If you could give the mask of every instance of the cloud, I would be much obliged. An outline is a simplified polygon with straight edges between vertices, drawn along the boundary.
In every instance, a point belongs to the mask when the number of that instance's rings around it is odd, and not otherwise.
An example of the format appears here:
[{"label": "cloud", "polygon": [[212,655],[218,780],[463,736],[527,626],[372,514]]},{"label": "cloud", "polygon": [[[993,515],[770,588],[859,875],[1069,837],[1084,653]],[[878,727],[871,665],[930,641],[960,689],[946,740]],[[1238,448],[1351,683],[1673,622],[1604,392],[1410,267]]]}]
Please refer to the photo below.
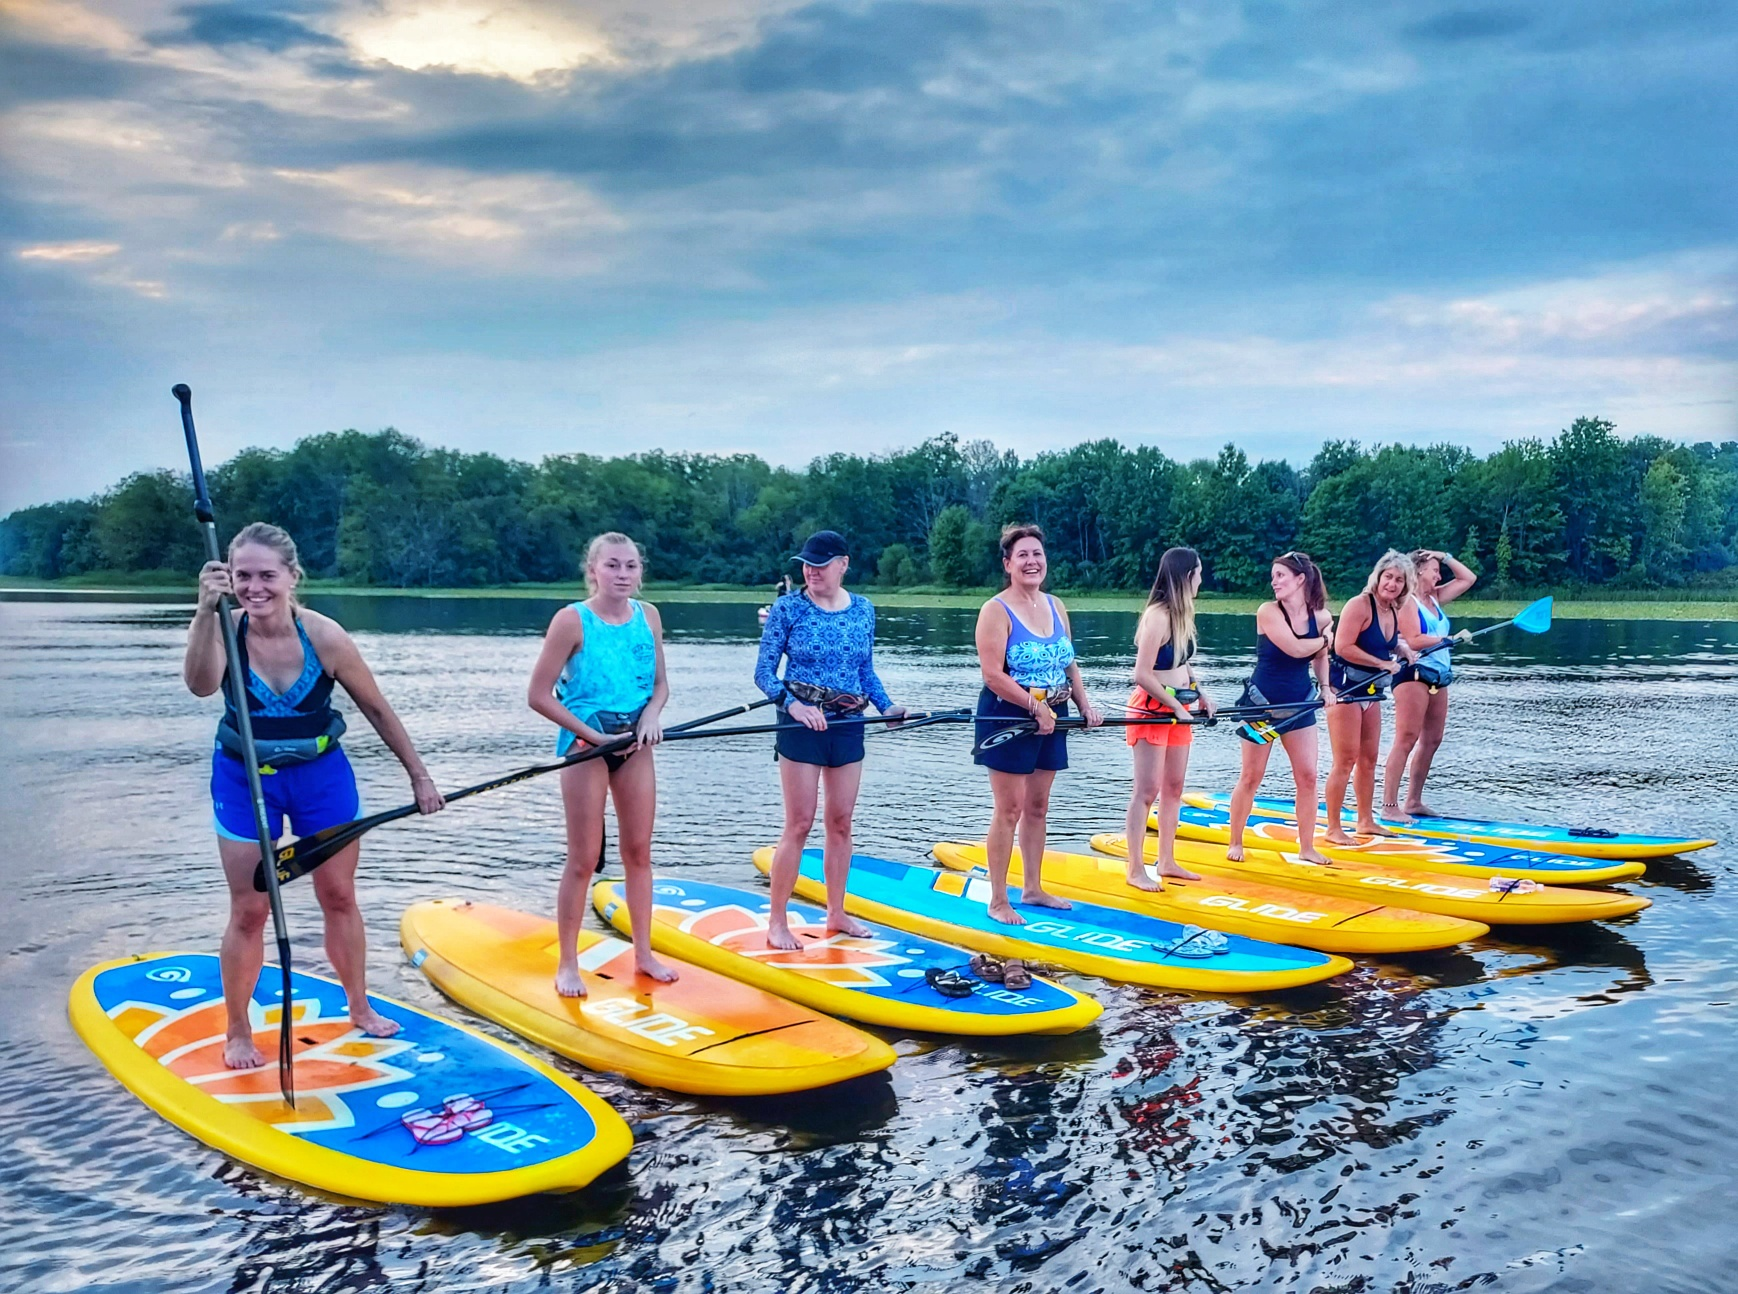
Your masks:
[{"label": "cloud", "polygon": [[38,244],[20,249],[17,254],[20,260],[55,262],[80,263],[109,258],[121,251],[121,244],[87,240],[56,243]]}]

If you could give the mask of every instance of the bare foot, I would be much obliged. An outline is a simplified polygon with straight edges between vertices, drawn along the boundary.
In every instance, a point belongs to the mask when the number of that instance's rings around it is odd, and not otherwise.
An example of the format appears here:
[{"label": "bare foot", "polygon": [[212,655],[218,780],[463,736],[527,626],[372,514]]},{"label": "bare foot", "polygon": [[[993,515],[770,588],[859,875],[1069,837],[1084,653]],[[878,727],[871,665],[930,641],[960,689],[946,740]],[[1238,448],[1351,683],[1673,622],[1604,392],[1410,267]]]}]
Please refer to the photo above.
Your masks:
[{"label": "bare foot", "polygon": [[1022,890],[1021,902],[1028,905],[1061,910],[1068,910],[1072,908],[1071,902],[1041,890],[1033,891]]},{"label": "bare foot", "polygon": [[1226,856],[1229,861],[1242,861],[1244,858],[1244,850],[1242,844],[1232,844],[1227,846],[1226,852]]},{"label": "bare foot", "polygon": [[1007,901],[989,903],[987,910],[988,914],[992,919],[1002,923],[1017,926],[1026,924],[1026,919],[1014,910]]},{"label": "bare foot", "polygon": [[1413,819],[1401,810],[1398,805],[1384,804],[1379,811],[1381,818],[1391,822],[1396,822],[1402,825],[1412,825]]},{"label": "bare foot", "polygon": [[790,932],[785,922],[769,923],[766,936],[766,943],[769,948],[785,951],[798,951],[802,945]]},{"label": "bare foot", "polygon": [[226,1038],[223,1056],[226,1067],[233,1069],[249,1069],[263,1066],[266,1062],[266,1057],[253,1041],[252,1033],[239,1037],[231,1036]]},{"label": "bare foot", "polygon": [[1433,809],[1419,801],[1414,801],[1405,805],[1405,813],[1415,818],[1420,817],[1437,817],[1441,816]]},{"label": "bare foot", "polygon": [[1126,883],[1133,888],[1147,892],[1160,892],[1164,889],[1161,882],[1150,877],[1143,867],[1139,869],[1130,869],[1125,876]]},{"label": "bare foot", "polygon": [[1359,822],[1355,828],[1357,835],[1369,837],[1373,836],[1392,837],[1398,834],[1379,823],[1373,822]]},{"label": "bare foot", "polygon": [[1342,846],[1352,846],[1358,843],[1339,828],[1333,828],[1324,833],[1324,838],[1330,843]]},{"label": "bare foot", "polygon": [[1306,850],[1300,849],[1297,856],[1301,861],[1324,866],[1329,865],[1329,860],[1318,851],[1312,848]]},{"label": "bare foot", "polygon": [[1158,870],[1160,876],[1167,879],[1190,880],[1201,880],[1200,876],[1181,867],[1173,862],[1159,864]]},{"label": "bare foot", "polygon": [[871,938],[873,934],[869,927],[847,914],[829,914],[826,928],[831,933],[839,933],[854,938],[864,939]]},{"label": "bare foot", "polygon": [[636,974],[645,976],[661,983],[673,983],[679,978],[678,973],[649,954],[643,957],[637,956],[635,964]]},{"label": "bare foot", "polygon": [[353,1007],[349,1013],[351,1022],[371,1037],[391,1037],[400,1031],[401,1025],[377,1012],[370,1006],[365,1003],[359,1008]]},{"label": "bare foot", "polygon": [[555,989],[560,996],[570,998],[582,998],[587,996],[587,990],[576,964],[563,962],[559,964],[555,979]]}]

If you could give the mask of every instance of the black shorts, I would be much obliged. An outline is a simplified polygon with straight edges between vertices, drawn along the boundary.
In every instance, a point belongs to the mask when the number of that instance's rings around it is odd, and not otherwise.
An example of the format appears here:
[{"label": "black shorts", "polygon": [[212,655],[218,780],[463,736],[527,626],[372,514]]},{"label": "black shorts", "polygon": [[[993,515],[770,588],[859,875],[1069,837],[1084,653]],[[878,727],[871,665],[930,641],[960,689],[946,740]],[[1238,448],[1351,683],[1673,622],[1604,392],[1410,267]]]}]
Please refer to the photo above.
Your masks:
[{"label": "black shorts", "polygon": [[774,735],[776,756],[798,763],[830,768],[842,767],[864,760],[864,724],[860,722],[838,722],[843,716],[828,715],[829,727],[823,731],[815,731],[806,727],[782,710],[777,715],[778,732]]},{"label": "black shorts", "polygon": [[[1264,722],[1279,736],[1316,724],[1320,706],[1307,703],[1318,700],[1313,694],[1300,701],[1275,702],[1254,691],[1253,683],[1247,683],[1235,707],[1241,709],[1262,705],[1270,708]],[[1244,734],[1239,726],[1238,736],[1253,745],[1265,744]]]},{"label": "black shorts", "polygon": [[[1068,767],[1066,730],[1057,730],[1048,735],[1026,733],[974,755],[974,762],[995,771],[1022,775],[1038,771],[1061,771]],[[1006,717],[1023,720],[1031,717],[1025,707],[1004,700],[986,687],[981,692],[976,712],[980,719]],[[981,742],[987,737],[1016,724],[978,722],[974,724],[974,741]],[[1068,714],[1068,704],[1064,703],[1055,710],[1060,719]]]}]

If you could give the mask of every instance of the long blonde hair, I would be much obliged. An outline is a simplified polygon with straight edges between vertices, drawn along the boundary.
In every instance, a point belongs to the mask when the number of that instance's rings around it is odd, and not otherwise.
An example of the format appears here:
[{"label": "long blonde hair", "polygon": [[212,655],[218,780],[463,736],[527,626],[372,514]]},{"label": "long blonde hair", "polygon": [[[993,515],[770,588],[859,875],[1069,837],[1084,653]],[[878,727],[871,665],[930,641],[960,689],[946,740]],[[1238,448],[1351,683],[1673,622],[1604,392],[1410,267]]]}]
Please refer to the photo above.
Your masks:
[{"label": "long blonde hair", "polygon": [[1195,598],[1190,588],[1191,575],[1202,566],[1198,551],[1188,547],[1171,547],[1162,555],[1145,609],[1162,606],[1167,614],[1173,661],[1180,662],[1193,652],[1197,638],[1195,619]]},{"label": "long blonde hair", "polygon": [[1390,570],[1400,570],[1405,579],[1405,590],[1402,598],[1396,600],[1396,605],[1407,596],[1415,594],[1417,587],[1417,572],[1415,562],[1410,555],[1389,548],[1378,560],[1367,579],[1364,590],[1365,594],[1374,594],[1384,573]]},{"label": "long blonde hair", "polygon": [[611,531],[602,533],[596,536],[589,542],[583,564],[583,576],[589,594],[595,595],[598,590],[598,586],[592,571],[593,566],[604,548],[612,545],[623,544],[633,547],[642,562],[642,584],[644,579],[645,555],[643,548],[625,533]]}]

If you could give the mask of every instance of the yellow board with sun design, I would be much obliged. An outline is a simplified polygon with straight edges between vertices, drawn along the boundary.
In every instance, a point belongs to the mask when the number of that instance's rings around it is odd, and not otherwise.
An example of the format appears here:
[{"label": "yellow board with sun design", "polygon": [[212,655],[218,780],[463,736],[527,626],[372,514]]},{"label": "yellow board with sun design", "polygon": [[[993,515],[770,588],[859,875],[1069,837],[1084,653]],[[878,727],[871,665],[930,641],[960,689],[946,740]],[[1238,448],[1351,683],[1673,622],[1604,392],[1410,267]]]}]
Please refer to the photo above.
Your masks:
[{"label": "yellow board with sun design", "polygon": [[[794,951],[774,949],[766,942],[769,902],[766,894],[666,876],[653,882],[653,948],[831,1014],[883,1027],[960,1035],[1000,1035],[1073,1032],[1095,1021],[1102,1009],[1094,999],[1052,982],[1035,978],[1029,988],[1017,991],[975,977],[970,970],[970,952],[886,927],[872,927],[866,939],[826,930],[824,910],[794,901],[788,908],[790,931],[802,946]],[[592,901],[600,914],[624,934],[632,934],[622,888],[612,881],[595,884]],[[935,987],[938,981],[958,995],[950,995]]]},{"label": "yellow board with sun design", "polygon": [[237,1071],[224,1064],[226,1015],[217,959],[207,953],[157,953],[104,963],[83,974],[72,989],[68,1013],[75,1030],[120,1083],[164,1118],[202,1142],[257,1169],[342,1197],[429,1207],[455,1207],[581,1187],[628,1155],[632,1134],[612,1109],[574,1080],[518,1049],[400,1002],[370,995],[374,1008],[401,1026],[393,1037],[370,1037],[350,1022],[341,985],[299,972],[292,974],[294,1108],[281,1095],[276,1061],[283,1007],[278,969],[265,967],[250,1002],[250,1024],[267,1065]]}]

